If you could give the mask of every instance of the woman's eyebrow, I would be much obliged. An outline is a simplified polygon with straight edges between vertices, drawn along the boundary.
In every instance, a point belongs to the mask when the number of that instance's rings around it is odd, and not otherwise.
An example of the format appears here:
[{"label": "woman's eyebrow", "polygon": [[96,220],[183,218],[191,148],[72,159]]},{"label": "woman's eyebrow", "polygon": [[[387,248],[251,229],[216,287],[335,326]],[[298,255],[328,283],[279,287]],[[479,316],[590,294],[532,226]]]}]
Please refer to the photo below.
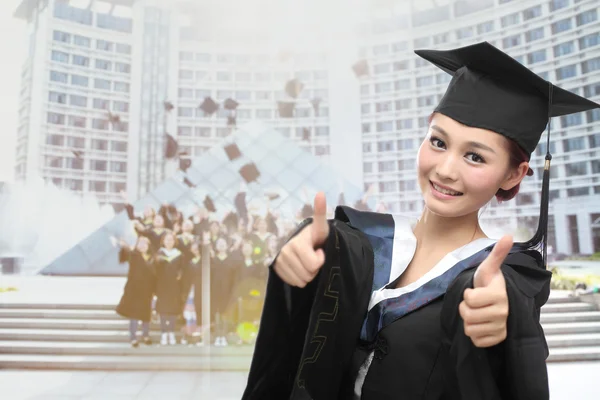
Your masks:
[{"label": "woman's eyebrow", "polygon": [[[472,141],[470,141],[466,143],[468,146],[488,151],[492,153],[497,154],[496,153],[493,149],[488,146],[478,142]],[[449,136],[447,132],[443,129],[440,127],[436,125],[431,125],[431,129],[434,130],[439,133],[439,134],[448,138]]]}]

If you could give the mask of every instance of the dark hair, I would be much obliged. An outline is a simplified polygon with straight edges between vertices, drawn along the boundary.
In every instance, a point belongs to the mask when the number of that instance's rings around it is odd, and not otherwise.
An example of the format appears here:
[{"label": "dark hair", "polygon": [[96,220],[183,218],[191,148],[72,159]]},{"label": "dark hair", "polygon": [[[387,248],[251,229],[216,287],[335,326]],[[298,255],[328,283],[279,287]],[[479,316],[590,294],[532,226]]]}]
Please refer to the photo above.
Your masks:
[{"label": "dark hair", "polygon": [[167,229],[161,239],[161,246],[165,247],[165,240],[167,236],[172,236],[175,242],[175,247],[177,243],[177,235],[171,230],[169,230]]},{"label": "dark hair", "polygon": [[[529,162],[530,158],[524,150],[513,140],[507,138],[508,145],[507,149],[509,153],[510,157],[510,169],[517,169],[522,162]],[[508,190],[504,190],[500,188],[495,195],[495,196],[499,203],[507,201],[513,199],[518,193],[520,189],[520,183]],[[529,168],[527,173],[527,177],[533,175],[533,170]]]}]

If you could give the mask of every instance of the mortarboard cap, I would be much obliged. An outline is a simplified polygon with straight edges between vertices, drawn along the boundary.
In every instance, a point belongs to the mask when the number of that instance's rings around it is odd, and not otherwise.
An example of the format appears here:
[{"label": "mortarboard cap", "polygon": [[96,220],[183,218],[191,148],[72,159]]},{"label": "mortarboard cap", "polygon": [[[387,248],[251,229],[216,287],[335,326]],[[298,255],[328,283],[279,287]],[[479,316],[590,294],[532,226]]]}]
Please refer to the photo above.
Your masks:
[{"label": "mortarboard cap", "polygon": [[271,201],[272,201],[280,197],[280,194],[275,192],[265,192],[265,196]]},{"label": "mortarboard cap", "polygon": [[236,116],[232,115],[228,116],[227,117],[227,126],[236,126]]},{"label": "mortarboard cap", "polygon": [[189,156],[186,152],[183,152],[179,154],[179,169],[183,171],[184,172],[186,172],[188,168],[192,166],[192,161]]},{"label": "mortarboard cap", "polygon": [[227,98],[224,102],[223,105],[224,109],[229,110],[236,110],[239,104],[239,103],[231,98]]},{"label": "mortarboard cap", "polygon": [[169,101],[164,101],[163,106],[165,111],[169,112],[174,109],[174,105]]},{"label": "mortarboard cap", "polygon": [[241,153],[237,144],[233,143],[232,144],[226,145],[224,148],[229,160],[232,161],[240,157],[241,157]]},{"label": "mortarboard cap", "polygon": [[248,211],[246,203],[246,192],[238,192],[235,197],[234,199],[234,203],[236,211],[239,216],[243,218],[246,218],[248,214]]},{"label": "mortarboard cap", "polygon": [[362,59],[353,64],[352,68],[356,76],[360,78],[360,77],[369,75],[369,67],[368,62],[366,59]]},{"label": "mortarboard cap", "polygon": [[165,158],[169,159],[174,158],[177,156],[178,148],[178,144],[177,142],[170,134],[166,133],[166,135]]},{"label": "mortarboard cap", "polygon": [[238,171],[243,178],[246,183],[249,183],[257,180],[257,179],[260,175],[260,173],[254,163],[250,163],[245,165]]},{"label": "mortarboard cap", "polygon": [[204,111],[205,115],[211,115],[215,113],[219,108],[219,105],[210,97],[205,97],[205,98],[201,104],[200,104],[199,108]]},{"label": "mortarboard cap", "polygon": [[72,154],[78,159],[82,159],[83,158],[83,154],[85,154],[81,151],[77,150],[71,150]]},{"label": "mortarboard cap", "polygon": [[311,133],[310,128],[306,127],[302,128],[302,140],[306,141],[310,141]]},{"label": "mortarboard cap", "polygon": [[212,212],[216,212],[215,204],[214,203],[210,196],[206,195],[204,200],[203,203],[203,204],[207,211]]},{"label": "mortarboard cap", "polygon": [[292,79],[287,82],[285,86],[285,91],[288,95],[289,96],[295,99],[299,96],[304,87],[303,83],[297,79]]},{"label": "mortarboard cap", "polygon": [[[438,112],[467,126],[491,130],[515,142],[530,156],[536,147],[544,129],[548,126],[547,140],[549,145],[550,137],[550,118],[584,111],[599,107],[600,105],[556,86],[540,77],[508,55],[486,42],[446,51],[434,50],[417,50],[415,53],[453,76],[445,93],[434,112]],[[544,265],[547,261],[547,237],[550,167],[551,156],[548,145],[543,175],[540,211],[537,231],[529,241],[513,244],[513,251],[537,250],[541,252]]]},{"label": "mortarboard cap", "polygon": [[191,188],[195,188],[197,186],[186,177],[183,178],[183,183],[187,186]]},{"label": "mortarboard cap", "polygon": [[116,114],[114,114],[109,111],[107,117],[108,121],[112,124],[116,124],[120,122],[120,116]]},{"label": "mortarboard cap", "polygon": [[296,103],[292,102],[278,101],[278,108],[279,116],[282,118],[291,118],[294,116],[295,104]]}]

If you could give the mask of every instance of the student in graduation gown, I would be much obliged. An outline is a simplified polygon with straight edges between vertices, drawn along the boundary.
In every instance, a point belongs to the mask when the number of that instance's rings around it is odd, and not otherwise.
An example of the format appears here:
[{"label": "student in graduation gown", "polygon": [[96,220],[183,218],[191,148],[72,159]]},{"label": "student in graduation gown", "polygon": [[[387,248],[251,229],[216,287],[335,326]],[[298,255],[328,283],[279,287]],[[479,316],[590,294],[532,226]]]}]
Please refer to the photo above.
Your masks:
[{"label": "student in graduation gown", "polygon": [[130,248],[126,242],[122,241],[120,243],[119,261],[129,263],[127,278],[122,297],[116,309],[118,314],[130,320],[130,339],[133,347],[139,347],[139,342],[137,338],[138,321],[142,321],[142,334],[144,343],[148,345],[152,343],[149,335],[149,331],[152,312],[152,302],[155,290],[156,278],[156,273],[153,262],[152,252],[149,239],[145,237],[139,237],[134,248]]},{"label": "student in graduation gown", "polygon": [[154,218],[153,223],[151,227],[143,225],[140,221],[133,221],[133,225],[135,230],[138,235],[148,237],[151,243],[152,248],[157,249],[161,247],[163,237],[167,231],[164,226],[164,219],[161,215],[157,214]]},{"label": "student in graduation gown", "polygon": [[419,220],[338,207],[332,221],[325,220],[326,201],[321,193],[314,199],[315,218],[302,224],[271,266],[264,308],[244,399],[378,399],[475,400],[488,399],[547,400],[549,396],[545,360],[549,352],[539,319],[540,309],[549,296],[550,272],[546,270],[546,242],[551,154],[547,153],[544,169],[539,224],[536,234],[529,241],[513,243],[509,235],[496,241],[487,237],[479,225],[479,212],[493,197],[505,201],[514,197],[524,176],[532,174],[528,162],[550,117],[597,108],[597,104],[552,85],[486,42],[448,51],[417,51],[420,55],[454,76],[443,98],[434,111],[427,134],[418,151],[417,176],[425,207]]},{"label": "student in graduation gown", "polygon": [[182,225],[182,233],[177,236],[177,243],[176,247],[182,252],[183,258],[183,267],[181,279],[181,303],[182,311],[188,298],[192,283],[192,279],[190,261],[193,256],[191,250],[191,246],[197,239],[193,232],[194,227],[192,221],[188,220],[185,220]]},{"label": "student in graduation gown", "polygon": [[176,318],[181,312],[181,290],[180,283],[183,267],[184,258],[182,252],[175,247],[176,241],[175,233],[167,230],[162,239],[162,246],[157,253],[156,258],[157,281],[156,290],[157,299],[156,310],[160,316],[161,330],[161,345],[171,344],[172,345],[176,344],[175,331],[175,326]]},{"label": "student in graduation gown", "polygon": [[253,243],[254,249],[254,259],[256,263],[263,263],[267,255],[267,242],[273,234],[268,231],[268,225],[266,219],[262,217],[258,217],[255,221],[255,229],[249,236],[249,240]]},{"label": "student in graduation gown", "polygon": [[226,313],[227,309],[230,304],[236,275],[235,265],[230,258],[227,251],[228,247],[226,239],[220,236],[215,242],[215,255],[211,258],[210,271],[211,311],[211,319],[215,324],[215,340],[214,344],[217,346],[228,346],[226,336],[228,329],[228,321]]},{"label": "student in graduation gown", "polygon": [[129,220],[135,220],[140,222],[144,227],[148,227],[152,225],[156,213],[153,207],[147,204],[144,210],[142,217],[136,217],[134,213],[134,206],[128,203],[125,203],[124,206],[128,216]]}]

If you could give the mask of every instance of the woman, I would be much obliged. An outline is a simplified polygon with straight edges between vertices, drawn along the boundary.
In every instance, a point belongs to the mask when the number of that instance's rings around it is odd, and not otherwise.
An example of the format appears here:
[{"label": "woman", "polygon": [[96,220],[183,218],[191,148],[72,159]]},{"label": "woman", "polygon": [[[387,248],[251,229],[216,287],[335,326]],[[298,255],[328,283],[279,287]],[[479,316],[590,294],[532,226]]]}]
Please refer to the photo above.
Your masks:
[{"label": "woman", "polygon": [[197,238],[196,238],[193,233],[194,226],[191,220],[185,220],[182,225],[182,233],[177,236],[177,242],[176,247],[183,253],[183,268],[181,280],[181,294],[182,310],[187,301],[192,283],[192,278],[190,262],[193,256],[190,248]]},{"label": "woman", "polygon": [[147,237],[150,241],[152,248],[156,249],[160,247],[164,236],[167,231],[164,225],[164,218],[160,214],[156,214],[154,218],[151,226],[147,226],[136,220],[133,221],[133,225],[135,230],[138,235]]},{"label": "woman", "polygon": [[263,263],[267,255],[267,243],[269,239],[273,234],[268,231],[268,225],[266,219],[262,217],[258,217],[255,221],[255,231],[249,235],[249,240],[253,243],[254,249],[254,254],[253,258],[256,263]]},{"label": "woman", "polygon": [[181,251],[175,247],[176,241],[176,235],[171,231],[166,231],[162,239],[162,246],[157,253],[156,258],[157,282],[156,289],[157,299],[156,310],[160,316],[161,330],[161,345],[171,344],[172,345],[176,344],[175,331],[175,325],[176,317],[182,312],[180,280],[181,278],[184,260]]},{"label": "woman", "polygon": [[306,221],[280,252],[271,269],[259,333],[244,399],[275,398],[298,399],[462,399],[549,399],[545,361],[548,351],[538,315],[549,294],[550,273],[545,270],[550,153],[546,157],[542,188],[542,202],[538,232],[529,242],[513,243],[509,235],[497,241],[488,238],[478,223],[479,211],[491,200],[508,201],[517,194],[521,180],[530,175],[529,160],[550,117],[599,107],[594,103],[551,85],[487,42],[449,51],[420,51],[416,53],[454,76],[444,96],[433,113],[427,135],[420,146],[417,159],[417,180],[423,195],[424,209],[418,220],[338,207],[334,221],[325,220],[326,203],[323,194],[315,196],[313,221]]},{"label": "woman", "polygon": [[152,252],[150,246],[150,241],[145,237],[139,237],[134,249],[130,248],[126,242],[122,241],[120,243],[119,262],[128,262],[129,266],[127,278],[122,297],[116,309],[118,314],[130,320],[130,339],[132,347],[139,347],[139,342],[137,336],[138,321],[142,321],[143,342],[148,345],[152,343],[149,336],[149,332],[152,310],[152,302],[154,294],[156,279],[156,272],[153,265]]},{"label": "woman", "polygon": [[228,253],[228,246],[225,238],[219,237],[215,242],[215,247],[216,251],[214,257],[211,258],[210,271],[211,312],[212,316],[211,321],[215,321],[215,346],[228,346],[226,338],[227,330],[227,319],[225,314],[231,301],[231,295],[235,281],[235,272],[234,267]]}]

